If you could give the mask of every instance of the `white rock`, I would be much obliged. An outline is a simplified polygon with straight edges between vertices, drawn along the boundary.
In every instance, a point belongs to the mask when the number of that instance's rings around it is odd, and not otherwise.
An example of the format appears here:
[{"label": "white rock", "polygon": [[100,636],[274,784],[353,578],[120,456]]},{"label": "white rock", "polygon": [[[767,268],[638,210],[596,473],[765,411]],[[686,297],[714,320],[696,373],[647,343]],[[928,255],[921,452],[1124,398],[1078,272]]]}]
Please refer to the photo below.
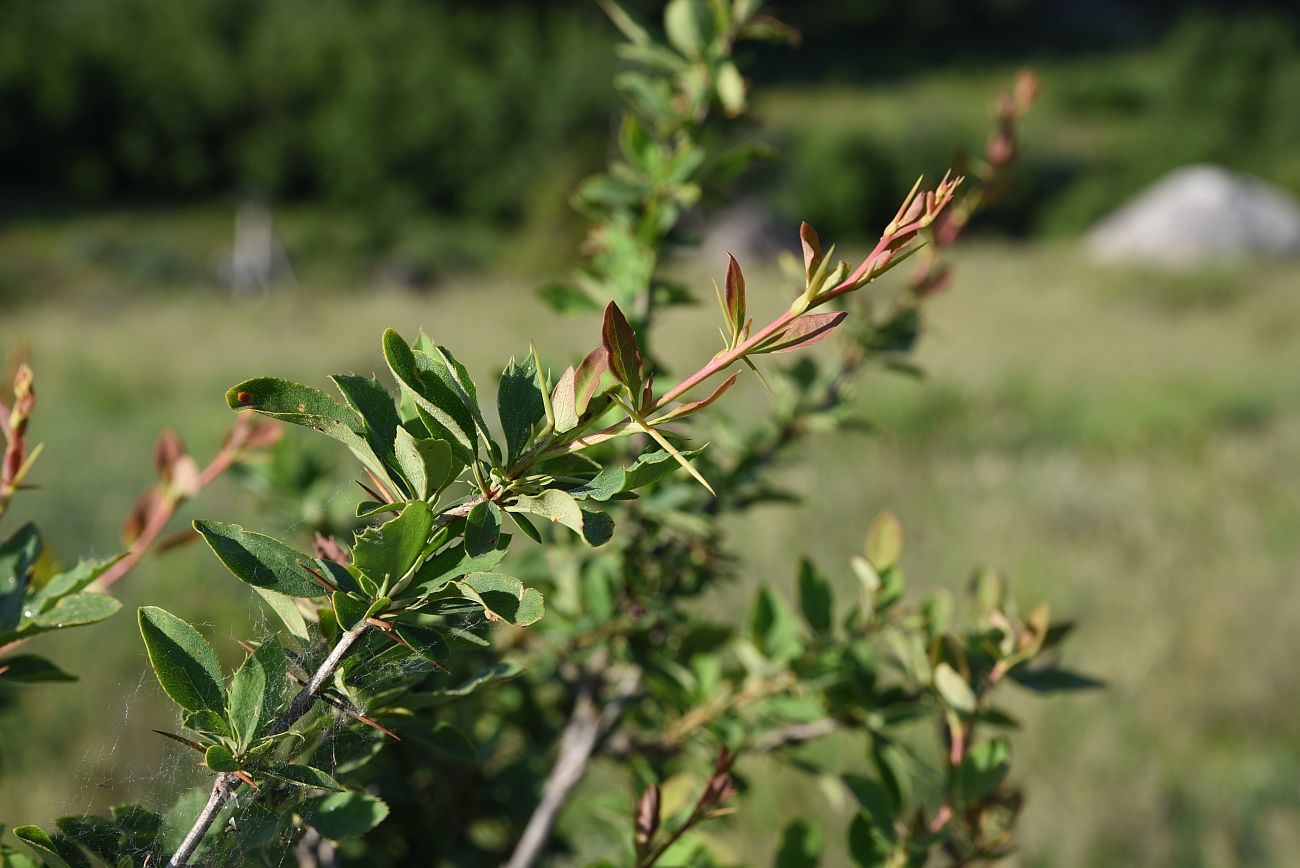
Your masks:
[{"label": "white rock", "polygon": [[1111,263],[1143,263],[1173,268],[1260,258],[1276,259],[1300,255],[1300,204],[1286,192],[1255,178],[1210,165],[1192,165],[1175,170],[1094,226],[1085,241],[1089,255],[1096,261]]}]

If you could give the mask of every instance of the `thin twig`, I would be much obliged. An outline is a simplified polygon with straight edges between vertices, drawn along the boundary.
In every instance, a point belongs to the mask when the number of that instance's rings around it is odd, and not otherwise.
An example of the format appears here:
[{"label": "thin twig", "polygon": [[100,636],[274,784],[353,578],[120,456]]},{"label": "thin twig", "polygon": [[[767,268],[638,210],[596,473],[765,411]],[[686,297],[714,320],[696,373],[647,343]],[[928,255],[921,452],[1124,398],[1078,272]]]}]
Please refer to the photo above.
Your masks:
[{"label": "thin twig", "polygon": [[[337,644],[306,685],[294,698],[290,705],[267,735],[272,736],[283,734],[307,713],[348,652],[370,627],[364,623],[342,634]],[[238,784],[235,772],[217,774],[208,802],[184,840],[168,862],[166,868],[181,868],[186,865]]]},{"label": "thin twig", "polygon": [[573,710],[561,738],[559,753],[543,786],[542,795],[510,859],[505,868],[528,868],[536,863],[544,850],[557,817],[574,789],[584,776],[591,758],[603,735],[614,726],[624,707],[635,693],[640,680],[638,671],[630,670],[614,689],[614,695],[602,706],[598,703],[603,680],[596,670],[602,665],[594,660],[586,675],[579,681]]}]

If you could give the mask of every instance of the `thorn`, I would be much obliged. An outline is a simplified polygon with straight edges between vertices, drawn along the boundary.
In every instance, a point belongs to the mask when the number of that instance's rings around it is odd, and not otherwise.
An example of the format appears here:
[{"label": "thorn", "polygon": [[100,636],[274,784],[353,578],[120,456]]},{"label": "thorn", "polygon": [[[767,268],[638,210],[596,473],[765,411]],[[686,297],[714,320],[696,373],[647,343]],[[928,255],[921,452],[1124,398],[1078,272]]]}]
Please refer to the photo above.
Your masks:
[{"label": "thorn", "polygon": [[384,502],[385,498],[374,490],[358,480],[355,480],[357,485],[363,489],[372,499],[378,502]]},{"label": "thorn", "polygon": [[196,742],[178,735],[160,730],[154,729],[152,731],[164,737],[189,747],[195,750],[201,754],[206,754],[206,749]]},{"label": "thorn", "polygon": [[381,499],[385,502],[391,504],[395,502],[395,500],[376,476],[367,468],[363,468],[368,477],[382,494]]},{"label": "thorn", "polygon": [[327,580],[317,571],[309,567],[300,560],[297,560],[298,565],[304,569],[309,575],[325,588],[332,593],[338,593],[339,589]]}]

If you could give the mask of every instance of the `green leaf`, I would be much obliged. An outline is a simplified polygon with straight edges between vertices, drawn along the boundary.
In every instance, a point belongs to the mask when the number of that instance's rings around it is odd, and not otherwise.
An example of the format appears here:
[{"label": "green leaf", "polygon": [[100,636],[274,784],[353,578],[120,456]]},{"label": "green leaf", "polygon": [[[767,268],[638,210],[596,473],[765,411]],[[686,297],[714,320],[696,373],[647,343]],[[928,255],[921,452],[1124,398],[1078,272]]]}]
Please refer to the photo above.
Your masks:
[{"label": "green leaf", "polygon": [[553,283],[540,288],[539,294],[543,301],[554,311],[561,314],[595,313],[601,310],[600,302],[582,290],[570,284],[562,283]]},{"label": "green leaf", "polygon": [[664,25],[670,43],[688,59],[700,59],[712,41],[714,24],[712,13],[706,0],[670,0],[664,11]]},{"label": "green leaf", "polygon": [[268,536],[244,530],[240,525],[197,519],[193,524],[217,557],[235,577],[255,587],[270,590],[292,597],[318,598],[328,592],[310,577],[303,565],[314,565],[316,559],[295,550]]},{"label": "green leaf", "polygon": [[1021,686],[1038,693],[1046,693],[1105,688],[1104,682],[1070,670],[1058,667],[1037,668],[1015,667],[1010,670],[1009,677]]},{"label": "green leaf", "polygon": [[226,394],[227,403],[233,410],[250,409],[279,420],[312,428],[345,444],[368,469],[382,479],[388,476],[382,461],[371,445],[352,411],[345,405],[318,389],[276,378],[261,377],[245,381],[230,388]]},{"label": "green leaf", "polygon": [[428,559],[420,568],[403,594],[404,597],[426,596],[440,591],[453,580],[468,573],[490,571],[504,559],[511,537],[507,534],[500,534],[495,547],[481,555],[471,557],[461,545],[448,548]]},{"label": "green leaf", "polygon": [[404,428],[399,428],[396,435],[395,458],[398,468],[409,486],[414,497],[424,500],[429,499],[454,479],[459,467],[453,458],[450,444],[446,441],[428,438],[417,438]]},{"label": "green leaf", "polygon": [[602,343],[607,355],[611,372],[629,390],[633,404],[640,404],[644,377],[643,362],[634,332],[624,315],[615,302],[610,301],[605,310],[602,331]]},{"label": "green leaf", "polygon": [[58,827],[69,839],[109,864],[114,864],[122,857],[127,846],[126,833],[111,821],[91,815],[59,817],[55,822]]},{"label": "green leaf", "polygon": [[494,502],[483,500],[473,506],[467,516],[464,537],[466,553],[473,557],[482,556],[496,549],[500,535],[501,523],[501,510]]},{"label": "green leaf", "polygon": [[534,425],[544,418],[545,412],[542,392],[538,385],[538,371],[531,355],[520,362],[512,360],[503,373],[498,389],[497,398],[498,413],[503,429],[508,462],[513,463],[531,439]]},{"label": "green leaf", "polygon": [[861,775],[845,774],[842,779],[861,807],[876,825],[887,826],[892,823],[894,815],[898,808],[893,796],[886,787],[876,780]]},{"label": "green leaf", "polygon": [[462,698],[473,693],[482,687],[496,683],[511,680],[519,676],[523,671],[522,667],[510,662],[503,662],[495,665],[478,673],[466,681],[454,687],[419,694],[416,698],[422,705],[431,704],[456,698]]},{"label": "green leaf", "polygon": [[462,731],[446,721],[438,721],[429,726],[414,722],[403,726],[398,730],[406,737],[411,738],[443,758],[464,763],[477,763],[479,759],[477,748],[472,740]]},{"label": "green leaf", "polygon": [[76,676],[69,674],[50,661],[36,655],[17,655],[0,659],[0,680],[17,683],[71,682],[77,680]]},{"label": "green leaf", "polygon": [[521,496],[506,508],[510,511],[533,514],[563,525],[578,533],[589,545],[600,546],[612,537],[614,528],[613,520],[606,513],[582,508],[571,494],[557,489],[550,489],[536,496]]},{"label": "green leaf", "polygon": [[960,776],[962,791],[966,800],[978,800],[994,792],[1007,776],[1010,769],[1010,743],[1006,738],[998,737],[974,746],[969,749],[963,759]]},{"label": "green leaf", "polygon": [[210,770],[218,772],[231,772],[239,770],[240,766],[232,752],[223,744],[212,744],[205,751],[205,763]]},{"label": "green leaf", "polygon": [[220,738],[228,738],[233,736],[229,721],[224,717],[208,709],[203,709],[184,714],[182,719],[185,727],[195,732]]},{"label": "green leaf", "polygon": [[330,377],[351,409],[360,417],[372,448],[378,455],[386,457],[393,453],[393,446],[401,421],[392,398],[377,379],[352,375],[335,375]]},{"label": "green leaf", "polygon": [[489,620],[503,621],[521,627],[530,625],[540,620],[544,613],[543,595],[535,589],[525,587],[520,580],[514,577],[498,573],[479,572],[467,575],[463,581],[455,583],[464,596],[482,606]]},{"label": "green leaf", "polygon": [[805,820],[797,820],[787,825],[783,830],[775,862],[775,868],[816,868],[820,863],[824,842],[821,826]]},{"label": "green leaf", "polygon": [[450,651],[442,631],[436,628],[442,625],[441,619],[433,616],[424,616],[416,614],[404,616],[393,624],[394,629],[398,636],[409,645],[422,657],[427,661],[439,664],[448,659]]},{"label": "green leaf", "polygon": [[322,836],[336,840],[361,836],[382,822],[388,815],[388,807],[383,801],[373,796],[352,792],[325,795],[307,800],[297,809],[303,821],[317,830]]},{"label": "green leaf", "polygon": [[225,714],[225,692],[216,655],[211,646],[193,626],[163,609],[150,606],[139,609],[139,624],[151,664],[165,693],[182,708],[193,711],[207,708],[219,714]]},{"label": "green leaf", "polygon": [[393,329],[387,329],[383,337],[383,352],[390,369],[397,381],[414,402],[422,420],[432,435],[449,443],[458,460],[467,465],[474,460],[477,449],[473,417],[463,398],[444,381],[444,376],[450,379],[450,374],[434,369],[438,366],[427,353],[417,353]]},{"label": "green leaf", "polygon": [[26,523],[0,546],[0,631],[8,631],[16,627],[22,618],[26,591],[31,571],[43,547],[38,530],[32,523]]},{"label": "green leaf", "polygon": [[850,824],[848,836],[850,857],[857,868],[884,868],[891,864],[892,846],[881,826],[872,823],[865,813],[858,813]]},{"label": "green leaf", "polygon": [[634,44],[645,44],[651,41],[650,35],[645,27],[613,0],[599,0],[600,5],[607,15],[624,36]]},{"label": "green leaf", "polygon": [[735,63],[729,60],[719,65],[716,71],[715,86],[718,97],[727,115],[734,116],[741,114],[745,111],[747,102],[747,87],[743,77]]},{"label": "green leaf", "polygon": [[236,807],[230,822],[236,827],[235,840],[237,847],[246,850],[255,850],[266,846],[274,841],[282,819],[277,813],[272,811],[255,801],[250,801]]},{"label": "green leaf", "polygon": [[354,566],[379,587],[386,583],[391,587],[406,576],[419,561],[428,544],[434,517],[432,509],[425,501],[412,501],[405,504],[397,516],[381,525],[367,528],[355,538],[351,553]]},{"label": "green leaf", "polygon": [[824,634],[831,630],[833,602],[829,583],[810,560],[802,559],[800,566],[798,583],[800,607],[805,620],[814,632]]},{"label": "green leaf", "polygon": [[34,825],[25,825],[13,828],[13,834],[35,852],[45,865],[54,868],[90,868],[91,864],[85,855],[69,840],[61,835],[52,837],[39,827]]},{"label": "green leaf", "polygon": [[233,676],[229,693],[229,715],[240,746],[246,748],[251,746],[274,721],[280,710],[288,685],[285,652],[278,638],[273,635],[248,656]]},{"label": "green leaf", "polygon": [[274,764],[262,767],[258,771],[267,776],[305,788],[313,788],[344,792],[344,788],[332,777],[319,769],[310,766],[285,764]]},{"label": "green leaf", "polygon": [[117,612],[122,605],[115,599],[100,593],[83,592],[66,596],[60,599],[53,607],[31,619],[30,624],[39,632],[56,629],[92,624],[104,620]]},{"label": "green leaf", "polygon": [[800,628],[786,604],[771,588],[764,586],[758,589],[750,619],[750,635],[761,653],[770,660],[782,664],[787,663],[802,653],[802,645],[799,639]]},{"label": "green leaf", "polygon": [[973,714],[977,707],[977,700],[974,692],[968,683],[947,662],[941,662],[934,668],[933,677],[935,687],[946,705],[963,714]]},{"label": "green leaf", "polygon": [[[623,491],[632,491],[653,483],[677,470],[680,466],[675,457],[666,451],[661,450],[642,454],[627,470]],[[687,458],[691,458],[703,450],[697,449],[680,453]]]},{"label": "green leaf", "polygon": [[332,595],[331,602],[339,624],[344,630],[350,630],[366,618],[370,607],[369,599],[362,598],[346,593],[339,592]]},{"label": "green leaf", "polygon": [[44,863],[4,844],[0,844],[0,863],[7,868],[41,868]]},{"label": "green leaf", "polygon": [[903,552],[903,537],[901,525],[892,512],[881,512],[874,521],[868,533],[866,551],[868,559],[877,572],[882,573],[898,563]]},{"label": "green leaf", "polygon": [[902,752],[895,744],[883,737],[878,736],[872,739],[871,755],[881,779],[894,800],[895,808],[894,813],[899,813],[911,802],[912,790],[912,779],[904,762]]},{"label": "green leaf", "polygon": [[305,618],[292,597],[264,588],[252,588],[279,617],[289,631],[290,635],[295,639],[299,648],[306,648],[310,641],[309,632]]},{"label": "green leaf", "polygon": [[105,559],[82,560],[73,568],[50,578],[31,598],[28,608],[40,612],[51,606],[60,598],[83,590],[123,557],[125,553]]},{"label": "green leaf", "polygon": [[[195,821],[203,809],[209,796],[209,787],[190,789],[182,794],[162,818],[157,836],[161,849],[169,853],[174,852],[194,825]],[[210,841],[217,834],[217,830],[211,830],[205,840]]]}]

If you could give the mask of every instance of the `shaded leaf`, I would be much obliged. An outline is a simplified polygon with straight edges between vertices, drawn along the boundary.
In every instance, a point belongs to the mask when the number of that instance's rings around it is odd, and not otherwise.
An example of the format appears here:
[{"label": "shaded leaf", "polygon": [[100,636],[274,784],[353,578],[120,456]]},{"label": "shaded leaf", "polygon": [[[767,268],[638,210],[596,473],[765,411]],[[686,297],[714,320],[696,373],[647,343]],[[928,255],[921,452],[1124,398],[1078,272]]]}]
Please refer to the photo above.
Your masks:
[{"label": "shaded leaf", "polygon": [[453,457],[451,446],[447,441],[429,438],[417,438],[404,428],[397,430],[394,453],[397,466],[415,498],[427,500],[449,483],[458,471],[458,466]]},{"label": "shaded leaf", "polygon": [[820,864],[822,851],[824,846],[823,834],[820,826],[805,820],[797,820],[787,825],[782,833],[775,862],[775,868],[816,868]]},{"label": "shaded leaf", "polygon": [[392,455],[395,440],[401,421],[392,398],[376,378],[351,375],[334,375],[329,378],[334,382],[347,403],[361,420],[370,443],[377,454],[386,457]]},{"label": "shaded leaf", "polygon": [[382,822],[388,816],[388,806],[376,797],[361,793],[346,792],[331,794],[310,799],[302,803],[298,810],[304,822],[316,829],[322,836],[336,840],[361,836]]},{"label": "shaded leaf", "polygon": [[463,547],[457,546],[446,549],[430,558],[421,566],[402,596],[424,596],[438,592],[453,580],[468,573],[490,571],[503,560],[509,545],[510,535],[503,534],[498,537],[496,546],[483,554],[475,556],[467,553]]},{"label": "shaded leaf", "polygon": [[432,359],[425,353],[417,354],[395,330],[387,329],[383,337],[383,351],[388,365],[395,378],[415,404],[422,420],[432,435],[449,443],[460,461],[467,464],[473,460],[476,452],[476,441],[472,416],[462,397],[454,391],[434,372]]},{"label": "shaded leaf", "polygon": [[481,556],[493,551],[497,547],[501,526],[501,510],[493,501],[483,500],[474,505],[467,516],[464,536],[466,553],[473,557]]},{"label": "shaded leaf", "polygon": [[777,663],[787,663],[802,653],[802,644],[799,638],[800,629],[785,602],[771,588],[764,586],[758,589],[750,617],[750,635],[755,644],[764,656]]},{"label": "shaded leaf", "polygon": [[193,626],[163,609],[150,606],[139,609],[138,620],[149,658],[164,692],[176,703],[187,710],[195,711],[206,708],[218,714],[225,713],[225,693],[217,658],[211,646]]},{"label": "shaded leaf", "polygon": [[606,513],[582,508],[572,494],[556,489],[549,489],[536,496],[521,496],[506,508],[510,511],[533,514],[563,525],[577,533],[590,545],[597,546],[604,544],[613,536],[614,522]]},{"label": "shaded leaf", "polygon": [[235,577],[252,586],[277,592],[292,597],[318,598],[328,592],[309,576],[303,565],[314,565],[317,560],[266,535],[244,530],[240,525],[197,519],[193,524],[217,557]]},{"label": "shaded leaf", "polygon": [[545,415],[543,395],[538,383],[539,375],[534,359],[530,356],[519,362],[512,360],[503,373],[498,389],[497,398],[498,413],[504,434],[507,461],[513,463],[531,439],[533,428]]},{"label": "shaded leaf", "polygon": [[994,792],[1007,776],[1010,769],[1010,743],[1006,738],[998,737],[971,747],[963,759],[960,776],[962,791],[967,800],[978,800]]},{"label": "shaded leaf", "polygon": [[397,516],[378,526],[371,526],[355,537],[351,552],[353,565],[377,586],[386,584],[390,587],[404,577],[418,563],[428,544],[434,517],[432,508],[425,501],[410,501],[405,504]]},{"label": "shaded leaf", "polygon": [[325,772],[310,766],[291,764],[274,764],[260,768],[258,772],[270,777],[306,788],[315,788],[343,792],[344,788],[333,778]]},{"label": "shaded leaf", "polygon": [[16,655],[0,659],[0,680],[17,683],[71,682],[77,680],[76,676],[69,674],[47,659],[34,655]]},{"label": "shaded leaf", "polygon": [[40,554],[42,545],[39,533],[34,524],[26,523],[0,546],[0,631],[11,630],[18,625],[22,617],[25,596],[32,568]]},{"label": "shaded leaf", "polygon": [[831,629],[833,604],[830,586],[827,580],[808,559],[802,559],[799,570],[798,584],[800,607],[805,620],[815,633],[827,633]]},{"label": "shaded leaf", "polygon": [[229,693],[229,716],[240,745],[248,748],[273,723],[280,710],[287,689],[286,659],[284,650],[278,638],[273,635],[248,656],[233,676]]},{"label": "shaded leaf", "polygon": [[1010,678],[1021,686],[1038,693],[1095,689],[1105,688],[1105,682],[1090,677],[1067,669],[1057,667],[1037,668],[1015,667],[1008,673]]},{"label": "shaded leaf", "polygon": [[544,612],[543,596],[536,589],[526,588],[519,579],[504,574],[480,572],[470,574],[456,584],[463,595],[482,606],[489,620],[499,620],[519,626],[528,626],[541,619]]}]

